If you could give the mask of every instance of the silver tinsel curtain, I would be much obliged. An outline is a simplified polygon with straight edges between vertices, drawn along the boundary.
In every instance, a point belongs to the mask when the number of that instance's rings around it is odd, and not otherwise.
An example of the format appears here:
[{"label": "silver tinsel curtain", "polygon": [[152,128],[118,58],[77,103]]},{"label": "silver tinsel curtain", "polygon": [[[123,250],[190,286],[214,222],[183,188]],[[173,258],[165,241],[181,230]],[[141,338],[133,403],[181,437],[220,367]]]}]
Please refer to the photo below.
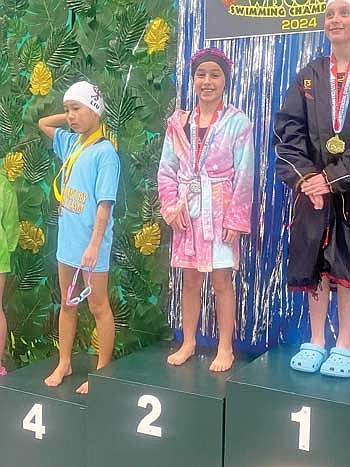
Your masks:
[{"label": "silver tinsel curtain", "polygon": [[[204,0],[179,0],[179,39],[177,71],[178,105],[186,109],[192,108],[195,101],[188,65],[191,54],[202,47],[215,46],[223,50],[233,61],[233,78],[228,88],[226,100],[244,111],[254,124],[256,153],[255,158],[256,169],[254,201],[252,219],[252,234],[241,241],[241,268],[236,277],[237,307],[236,348],[252,352],[259,352],[279,341],[292,342],[305,338],[309,332],[308,314],[306,297],[301,293],[289,293],[286,286],[286,275],[288,232],[291,208],[290,192],[276,179],[274,165],[275,156],[271,144],[274,112],[280,107],[287,88],[298,70],[313,58],[329,51],[329,45],[323,33],[310,33],[214,41],[204,41]],[[202,291],[201,321],[197,338],[201,343],[214,343],[216,336],[215,301],[208,277]],[[181,333],[181,300],[182,278],[181,271],[173,270],[170,274],[170,291],[169,320],[178,338]],[[329,319],[329,335],[333,338],[336,329],[335,304],[331,304]]]}]

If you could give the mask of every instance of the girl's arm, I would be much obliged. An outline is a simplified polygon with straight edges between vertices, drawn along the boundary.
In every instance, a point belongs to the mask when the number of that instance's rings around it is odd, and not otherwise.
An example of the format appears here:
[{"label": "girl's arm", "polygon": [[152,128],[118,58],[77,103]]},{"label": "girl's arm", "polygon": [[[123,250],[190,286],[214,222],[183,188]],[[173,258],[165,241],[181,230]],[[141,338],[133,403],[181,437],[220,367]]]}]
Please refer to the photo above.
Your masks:
[{"label": "girl's arm", "polygon": [[93,270],[97,263],[98,254],[108,222],[113,202],[111,201],[101,201],[98,205],[97,211],[95,219],[93,231],[91,237],[89,244],[83,254],[81,261],[81,265],[85,267],[91,267]]},{"label": "girl's arm", "polygon": [[52,139],[54,138],[55,130],[58,128],[63,126],[67,124],[66,115],[65,113],[61,114],[58,114],[45,117],[41,118],[38,123],[39,125],[40,130],[44,132],[48,137]]}]

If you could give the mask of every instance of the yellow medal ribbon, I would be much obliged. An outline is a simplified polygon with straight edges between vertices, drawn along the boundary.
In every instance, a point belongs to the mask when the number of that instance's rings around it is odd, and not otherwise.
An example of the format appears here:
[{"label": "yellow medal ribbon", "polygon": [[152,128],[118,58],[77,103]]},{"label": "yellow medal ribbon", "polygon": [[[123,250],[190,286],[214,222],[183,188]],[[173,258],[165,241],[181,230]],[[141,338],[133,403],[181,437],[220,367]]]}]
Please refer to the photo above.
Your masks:
[{"label": "yellow medal ribbon", "polygon": [[[73,166],[77,159],[85,148],[97,142],[103,135],[102,128],[98,128],[95,132],[88,137],[82,144],[81,142],[84,135],[80,135],[74,144],[72,148],[70,153],[64,162],[53,182],[53,188],[55,197],[58,202],[62,203],[62,195],[71,173]],[[57,181],[64,169],[66,169],[64,179],[63,187],[61,194],[57,185]],[[80,143],[81,145],[76,151],[75,149]]]}]

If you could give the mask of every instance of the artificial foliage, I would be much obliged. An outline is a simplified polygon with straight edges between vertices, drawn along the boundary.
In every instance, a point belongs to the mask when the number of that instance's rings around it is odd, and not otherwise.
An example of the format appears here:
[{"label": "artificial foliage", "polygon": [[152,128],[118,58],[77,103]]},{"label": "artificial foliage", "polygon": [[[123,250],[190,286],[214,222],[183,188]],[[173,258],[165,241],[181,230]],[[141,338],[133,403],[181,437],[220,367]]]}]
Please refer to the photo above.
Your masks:
[{"label": "artificial foliage", "polygon": [[[173,109],[175,92],[173,79],[176,51],[175,35],[176,13],[172,0],[0,0],[0,167],[11,182],[17,194],[20,222],[20,240],[12,259],[12,273],[8,275],[3,301],[8,320],[7,366],[14,367],[51,355],[58,345],[57,329],[60,298],[55,257],[58,216],[58,207],[52,194],[52,181],[60,165],[52,150],[52,143],[38,130],[38,119],[42,116],[62,112],[62,94],[76,80],[88,80],[97,84],[104,92],[106,108],[103,129],[104,135],[118,148],[122,169],[117,202],[114,210],[115,230],[109,281],[109,294],[116,327],[116,356],[121,355],[166,336],[168,332],[166,320],[168,250],[167,232],[160,216],[156,177],[166,119]],[[97,330],[85,304],[80,309],[75,350],[98,352]]]}]

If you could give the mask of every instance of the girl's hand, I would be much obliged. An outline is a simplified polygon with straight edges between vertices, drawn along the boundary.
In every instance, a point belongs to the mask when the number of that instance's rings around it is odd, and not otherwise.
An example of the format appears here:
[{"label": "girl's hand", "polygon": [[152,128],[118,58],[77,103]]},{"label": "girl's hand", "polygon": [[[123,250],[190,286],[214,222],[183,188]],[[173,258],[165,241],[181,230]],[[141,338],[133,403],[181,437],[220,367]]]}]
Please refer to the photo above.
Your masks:
[{"label": "girl's hand", "polygon": [[98,255],[98,249],[96,246],[89,244],[85,251],[84,251],[83,255],[81,259],[81,264],[83,267],[87,267],[92,269],[92,271],[95,267],[97,263]]},{"label": "girl's hand", "polygon": [[229,243],[233,243],[237,241],[240,237],[241,236],[241,232],[239,231],[223,228],[223,241]]},{"label": "girl's hand", "polygon": [[170,225],[171,225],[172,229],[177,232],[181,232],[186,230],[186,224],[184,216],[182,211],[179,212],[179,213]]},{"label": "girl's hand", "polygon": [[301,192],[305,193],[308,196],[313,195],[317,196],[322,195],[329,193],[330,193],[330,189],[323,174],[320,174],[313,176],[308,179],[301,184]]},{"label": "girl's hand", "polygon": [[309,195],[309,198],[313,205],[314,205],[314,209],[318,210],[322,210],[324,206],[324,200],[322,195]]}]

